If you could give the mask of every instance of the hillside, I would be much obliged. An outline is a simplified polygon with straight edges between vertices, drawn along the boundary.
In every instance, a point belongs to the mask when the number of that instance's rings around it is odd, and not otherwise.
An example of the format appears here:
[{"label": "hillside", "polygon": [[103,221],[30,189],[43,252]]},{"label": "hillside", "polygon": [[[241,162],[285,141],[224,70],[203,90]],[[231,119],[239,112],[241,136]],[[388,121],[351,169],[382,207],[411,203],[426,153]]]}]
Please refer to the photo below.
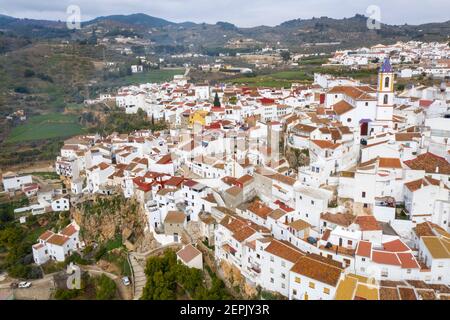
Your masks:
[{"label": "hillside", "polygon": [[255,48],[261,45],[282,46],[297,49],[316,43],[339,42],[338,48],[351,47],[403,40],[413,40],[430,41],[447,39],[450,34],[450,21],[439,23],[431,23],[419,25],[394,25],[382,24],[380,30],[367,30],[367,17],[357,14],[351,18],[336,19],[325,17],[306,19],[297,19],[284,22],[275,27],[261,26],[249,28],[240,28],[224,21],[213,24],[187,22],[177,23],[139,13],[130,15],[114,15],[95,18],[82,24],[82,29],[76,31],[68,30],[63,22],[27,19],[18,19],[0,15],[0,29],[14,34],[34,38],[62,38],[69,39],[86,37],[93,29],[98,36],[106,36],[117,29],[126,30],[151,41],[153,46],[180,46],[187,50],[201,51],[207,48],[225,47],[230,40],[249,38],[255,41]]}]

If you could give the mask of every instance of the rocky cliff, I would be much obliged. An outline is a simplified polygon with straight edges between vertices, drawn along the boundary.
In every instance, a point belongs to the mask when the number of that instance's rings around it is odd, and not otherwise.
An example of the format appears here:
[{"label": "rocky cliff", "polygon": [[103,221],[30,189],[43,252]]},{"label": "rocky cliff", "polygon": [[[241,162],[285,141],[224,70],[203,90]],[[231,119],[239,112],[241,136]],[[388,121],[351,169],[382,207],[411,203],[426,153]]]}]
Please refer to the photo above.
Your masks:
[{"label": "rocky cliff", "polygon": [[75,207],[72,211],[73,218],[80,226],[80,233],[83,240],[89,245],[93,243],[101,243],[115,238],[120,235],[124,243],[136,247],[143,246],[144,238],[146,242],[148,237],[143,233],[146,225],[146,219],[144,211],[138,202],[132,199],[126,199],[121,196],[97,196],[83,202]]}]

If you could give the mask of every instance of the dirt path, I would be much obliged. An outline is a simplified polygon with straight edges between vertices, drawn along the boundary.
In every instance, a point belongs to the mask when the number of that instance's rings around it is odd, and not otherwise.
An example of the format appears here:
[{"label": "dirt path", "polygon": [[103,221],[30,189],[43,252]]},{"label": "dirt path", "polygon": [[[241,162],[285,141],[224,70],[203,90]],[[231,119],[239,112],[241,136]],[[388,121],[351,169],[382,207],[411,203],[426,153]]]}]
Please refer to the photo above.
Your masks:
[{"label": "dirt path", "polygon": [[132,298],[132,293],[131,286],[128,287],[124,285],[120,277],[114,274],[105,271],[95,266],[82,266],[81,269],[88,272],[89,274],[94,275],[99,275],[103,274],[107,276],[111,279],[116,283],[120,298],[123,300],[131,300]]},{"label": "dirt path", "polygon": [[52,172],[54,171],[53,167],[54,163],[54,161],[38,161],[40,162],[27,163],[23,163],[23,164],[4,167],[0,168],[0,174],[6,172],[10,171],[18,173],[22,173],[43,172]]}]

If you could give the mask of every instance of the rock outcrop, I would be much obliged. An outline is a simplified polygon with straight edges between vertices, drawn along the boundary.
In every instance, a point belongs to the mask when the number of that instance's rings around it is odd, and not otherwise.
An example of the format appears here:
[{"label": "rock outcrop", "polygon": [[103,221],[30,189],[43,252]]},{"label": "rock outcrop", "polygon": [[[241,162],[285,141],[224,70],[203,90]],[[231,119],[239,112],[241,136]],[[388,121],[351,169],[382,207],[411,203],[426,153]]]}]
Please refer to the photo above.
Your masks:
[{"label": "rock outcrop", "polygon": [[130,243],[136,248],[140,247],[145,238],[147,242],[148,240],[144,233],[146,225],[146,218],[144,210],[136,200],[132,199],[125,199],[124,197],[115,195],[116,196],[96,196],[80,204],[72,210],[73,219],[80,225],[82,238],[88,246],[94,243],[101,243],[115,238],[120,235],[124,243]]}]

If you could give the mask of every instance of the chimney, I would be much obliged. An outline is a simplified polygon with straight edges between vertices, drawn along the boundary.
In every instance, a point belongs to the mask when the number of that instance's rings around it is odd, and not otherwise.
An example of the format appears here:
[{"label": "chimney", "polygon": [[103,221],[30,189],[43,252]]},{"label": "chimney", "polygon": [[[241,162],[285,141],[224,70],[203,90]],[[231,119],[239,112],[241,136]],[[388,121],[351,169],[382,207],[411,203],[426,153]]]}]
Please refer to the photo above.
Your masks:
[{"label": "chimney", "polygon": [[435,173],[439,173],[439,166],[436,166]]}]

